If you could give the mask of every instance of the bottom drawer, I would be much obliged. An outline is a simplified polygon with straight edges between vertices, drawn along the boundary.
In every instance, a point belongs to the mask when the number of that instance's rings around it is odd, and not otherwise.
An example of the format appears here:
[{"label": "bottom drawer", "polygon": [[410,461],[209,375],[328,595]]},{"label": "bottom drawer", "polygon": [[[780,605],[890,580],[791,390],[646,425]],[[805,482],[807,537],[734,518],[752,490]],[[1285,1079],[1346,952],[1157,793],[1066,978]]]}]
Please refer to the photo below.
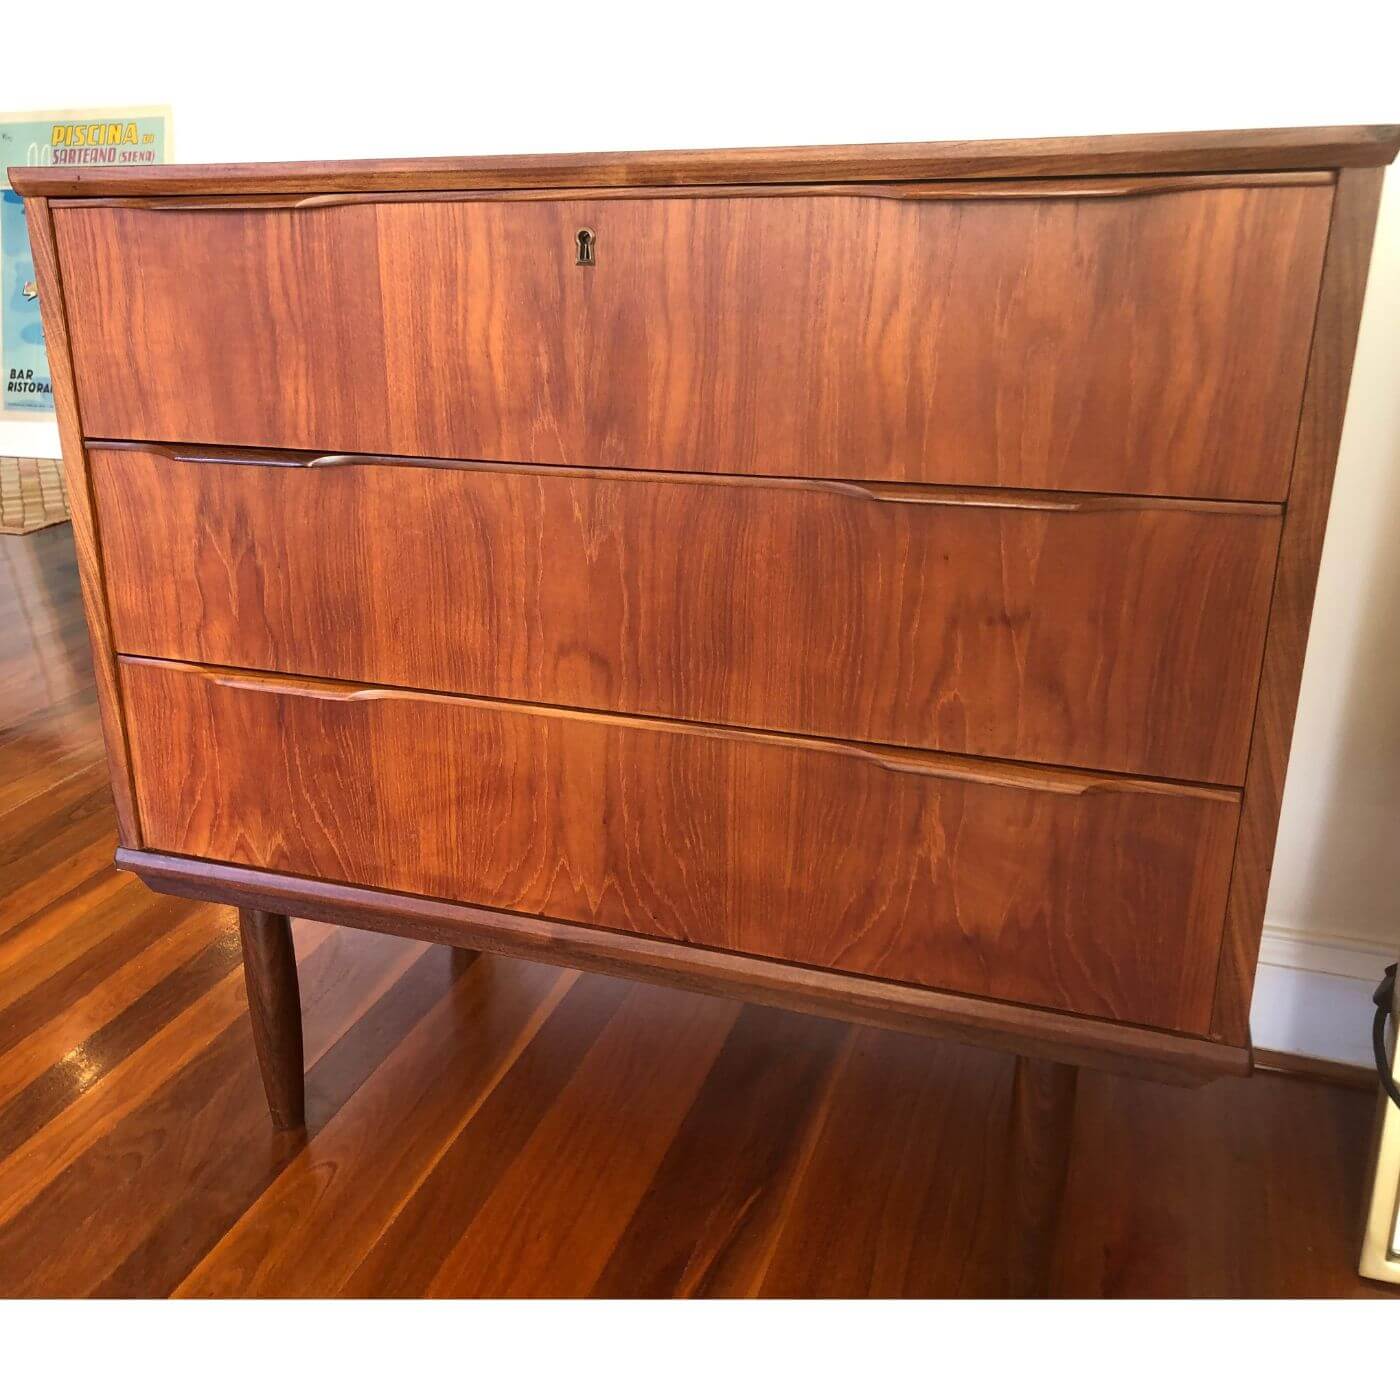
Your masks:
[{"label": "bottom drawer", "polygon": [[1232,792],[923,753],[141,660],[125,659],[121,667],[143,838],[147,848],[512,910],[894,980],[1199,1033],[1207,1028],[1239,802]]}]

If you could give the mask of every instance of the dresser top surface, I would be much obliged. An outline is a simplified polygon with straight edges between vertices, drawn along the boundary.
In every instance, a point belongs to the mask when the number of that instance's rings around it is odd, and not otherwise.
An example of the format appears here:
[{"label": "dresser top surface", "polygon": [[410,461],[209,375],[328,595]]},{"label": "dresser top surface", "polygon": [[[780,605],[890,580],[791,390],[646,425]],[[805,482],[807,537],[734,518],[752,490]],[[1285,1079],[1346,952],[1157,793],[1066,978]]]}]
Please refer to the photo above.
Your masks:
[{"label": "dresser top surface", "polygon": [[412,158],[314,162],[119,167],[72,165],[10,168],[12,188],[24,196],[60,197],[219,194],[291,194],[508,189],[941,180],[1325,169],[1389,164],[1400,149],[1400,125],[1375,125],[1049,138],[673,151]]}]

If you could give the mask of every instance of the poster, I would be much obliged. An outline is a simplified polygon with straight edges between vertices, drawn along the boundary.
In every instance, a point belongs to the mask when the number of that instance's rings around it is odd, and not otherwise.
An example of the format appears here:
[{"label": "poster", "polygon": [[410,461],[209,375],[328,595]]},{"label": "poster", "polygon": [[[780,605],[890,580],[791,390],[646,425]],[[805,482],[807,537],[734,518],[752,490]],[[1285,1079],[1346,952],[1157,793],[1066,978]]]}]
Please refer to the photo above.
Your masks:
[{"label": "poster", "polygon": [[169,108],[142,108],[0,115],[0,416],[35,421],[54,414],[50,377],[44,350],[33,261],[28,240],[22,200],[8,186],[7,167],[32,165],[121,167],[167,162],[171,154],[171,116]]}]

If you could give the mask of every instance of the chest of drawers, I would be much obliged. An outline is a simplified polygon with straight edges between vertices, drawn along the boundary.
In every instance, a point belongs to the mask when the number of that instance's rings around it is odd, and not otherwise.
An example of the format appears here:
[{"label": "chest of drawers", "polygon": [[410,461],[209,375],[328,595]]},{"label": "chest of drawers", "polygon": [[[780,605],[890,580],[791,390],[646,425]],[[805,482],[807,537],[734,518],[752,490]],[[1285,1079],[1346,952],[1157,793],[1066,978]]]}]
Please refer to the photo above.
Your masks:
[{"label": "chest of drawers", "polygon": [[[1096,1065],[1188,1080],[1248,1070],[1248,1009],[1282,783],[1382,171],[1397,146],[1392,128],[1060,141],[280,166],[11,172],[28,205],[126,867],[157,888],[239,905],[255,1025],[274,1117],[300,1121],[300,1044],[287,915],[302,914],[996,1045],[1061,1066]],[[1017,1110],[1026,1127],[1065,1109],[1068,1071],[1026,1068]]]}]

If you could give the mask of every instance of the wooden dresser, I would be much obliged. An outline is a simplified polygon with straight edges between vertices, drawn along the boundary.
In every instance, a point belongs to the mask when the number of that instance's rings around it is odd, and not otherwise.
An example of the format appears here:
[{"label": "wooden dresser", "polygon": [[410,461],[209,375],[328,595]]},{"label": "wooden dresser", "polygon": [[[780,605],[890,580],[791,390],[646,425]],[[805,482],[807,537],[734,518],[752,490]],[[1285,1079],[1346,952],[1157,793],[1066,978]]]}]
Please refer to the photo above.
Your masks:
[{"label": "wooden dresser", "polygon": [[1382,175],[1394,127],[895,146],[216,167],[15,169],[32,233],[121,835],[117,861],[158,889],[239,905],[255,1030],[274,1118],[302,1121],[300,1022],[287,915],[304,915],[1000,1046],[1024,1055],[1016,1106],[1028,1234],[1052,1207],[1078,1064],[1191,1080],[1249,1070],[1248,1011],[1282,785]]}]

